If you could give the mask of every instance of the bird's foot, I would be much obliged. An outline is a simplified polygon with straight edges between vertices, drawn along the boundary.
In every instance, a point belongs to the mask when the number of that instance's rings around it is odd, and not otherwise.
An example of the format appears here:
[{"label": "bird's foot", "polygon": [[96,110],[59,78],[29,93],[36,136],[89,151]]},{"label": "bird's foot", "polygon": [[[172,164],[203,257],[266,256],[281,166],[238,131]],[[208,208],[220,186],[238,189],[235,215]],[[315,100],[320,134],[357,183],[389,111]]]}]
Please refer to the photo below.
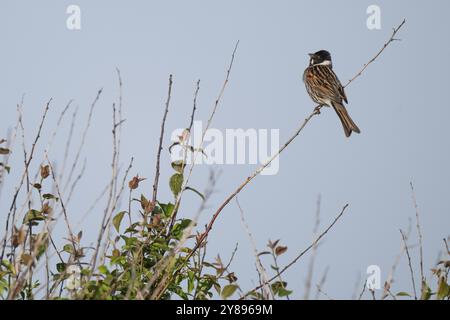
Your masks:
[{"label": "bird's foot", "polygon": [[319,106],[315,107],[314,112],[314,113],[318,115],[322,112],[320,110],[322,107],[322,105],[317,105]]}]

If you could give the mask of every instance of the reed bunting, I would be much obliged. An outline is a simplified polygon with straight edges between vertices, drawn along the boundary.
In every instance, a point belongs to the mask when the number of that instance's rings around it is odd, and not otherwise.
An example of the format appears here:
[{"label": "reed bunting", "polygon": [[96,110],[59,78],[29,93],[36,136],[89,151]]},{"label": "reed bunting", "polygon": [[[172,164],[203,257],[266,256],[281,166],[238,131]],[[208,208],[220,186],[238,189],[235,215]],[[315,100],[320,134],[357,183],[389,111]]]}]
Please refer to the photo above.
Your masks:
[{"label": "reed bunting", "polygon": [[303,80],[305,84],[307,92],[313,101],[321,106],[332,106],[339,117],[344,129],[346,137],[350,136],[352,132],[360,133],[360,130],[350,117],[343,103],[343,102],[348,103],[344,89],[338,78],[332,69],[332,65],[331,56],[329,52],[325,50],[321,50],[315,53],[309,54],[310,58],[309,66],[305,70],[303,76]]}]

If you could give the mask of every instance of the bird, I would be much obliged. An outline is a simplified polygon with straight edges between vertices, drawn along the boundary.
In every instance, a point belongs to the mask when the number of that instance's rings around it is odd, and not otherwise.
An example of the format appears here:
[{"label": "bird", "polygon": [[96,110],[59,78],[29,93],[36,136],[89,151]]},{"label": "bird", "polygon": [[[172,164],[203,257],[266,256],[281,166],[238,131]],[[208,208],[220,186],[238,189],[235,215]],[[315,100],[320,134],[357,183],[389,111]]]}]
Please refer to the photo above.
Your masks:
[{"label": "bird", "polygon": [[360,133],[360,130],[348,113],[344,103],[348,103],[344,88],[333,70],[332,65],[331,54],[325,50],[321,50],[314,53],[309,53],[309,66],[304,70],[303,79],[307,92],[313,101],[321,106],[326,106],[333,107],[337,114],[343,126],[346,137],[349,137],[353,132]]}]

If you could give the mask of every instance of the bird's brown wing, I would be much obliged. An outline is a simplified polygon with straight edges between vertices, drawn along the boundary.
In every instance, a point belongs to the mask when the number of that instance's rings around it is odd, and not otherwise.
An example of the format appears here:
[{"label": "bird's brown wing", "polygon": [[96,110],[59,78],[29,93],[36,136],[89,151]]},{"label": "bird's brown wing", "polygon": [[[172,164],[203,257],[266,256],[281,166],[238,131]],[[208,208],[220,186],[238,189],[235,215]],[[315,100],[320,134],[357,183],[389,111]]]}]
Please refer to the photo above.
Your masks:
[{"label": "bird's brown wing", "polygon": [[308,68],[305,72],[304,79],[308,92],[312,98],[319,101],[323,101],[330,100],[341,104],[343,99],[347,103],[347,98],[345,94],[344,90],[339,80],[333,70],[329,66],[323,65],[316,65]]},{"label": "bird's brown wing", "polygon": [[345,93],[344,89],[340,81],[337,76],[331,68],[327,66],[322,66],[322,68],[326,68],[326,70],[325,70],[327,78],[332,85],[334,90],[334,94],[335,96],[339,96],[340,100],[334,100],[339,103],[343,100],[346,103],[348,103],[347,97]]}]

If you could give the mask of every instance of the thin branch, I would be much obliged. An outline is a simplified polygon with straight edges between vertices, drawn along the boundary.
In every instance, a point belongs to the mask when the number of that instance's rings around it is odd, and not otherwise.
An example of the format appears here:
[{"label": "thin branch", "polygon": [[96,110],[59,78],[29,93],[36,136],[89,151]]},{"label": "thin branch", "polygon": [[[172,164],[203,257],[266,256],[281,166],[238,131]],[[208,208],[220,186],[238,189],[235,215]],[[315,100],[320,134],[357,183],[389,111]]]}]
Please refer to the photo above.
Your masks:
[{"label": "thin branch", "polygon": [[[317,246],[312,247],[312,252],[308,269],[308,274],[307,279],[305,285],[305,289],[304,300],[308,300],[311,288],[312,281],[314,268],[315,259],[317,252]],[[313,231],[313,238],[316,238],[320,224],[320,219],[321,199],[321,195],[319,194],[317,199],[316,212],[316,216],[315,223]]]},{"label": "thin branch", "polygon": [[63,181],[63,176],[67,162],[69,153],[70,148],[71,150],[71,145],[76,119],[78,112],[78,106],[77,106],[74,111],[72,115],[71,123],[70,128],[65,145],[64,157],[63,159],[62,166],[60,170],[59,179],[59,181]]},{"label": "thin branch", "polygon": [[[117,114],[118,118],[117,123],[115,120],[114,122],[114,126],[113,130],[117,131],[116,146],[117,151],[116,154],[116,163],[117,167],[120,159],[121,145],[122,124],[125,120],[122,117],[122,105],[123,97],[122,99],[123,91],[123,84],[120,70],[116,67],[117,77],[118,75],[119,89],[119,95],[118,110]],[[116,178],[114,184],[115,188],[114,193],[115,195],[117,193],[118,179],[119,175],[117,173]]]},{"label": "thin branch", "polygon": [[[242,223],[247,233],[250,240],[252,246],[253,252],[256,262],[256,269],[261,280],[261,283],[268,283],[268,276],[259,256],[258,251],[256,247],[256,243],[250,230],[245,218],[244,212],[239,202],[238,197],[236,197],[236,203],[239,209]],[[271,295],[273,299],[273,293],[270,288],[268,284],[262,286],[263,298],[268,299]]]},{"label": "thin branch", "polygon": [[403,241],[405,245],[406,255],[407,253],[409,267],[410,271],[412,284],[414,293],[415,300],[417,300],[416,285],[415,286],[414,272],[412,267],[411,258],[409,252],[409,250],[407,244],[407,239],[405,235],[401,229],[400,230],[400,231]]},{"label": "thin branch", "polygon": [[70,107],[73,101],[74,100],[70,100],[60,114],[59,118],[58,118],[56,126],[52,134],[48,144],[45,150],[45,154],[49,154],[51,147],[56,136],[63,119],[66,113]]},{"label": "thin branch", "polygon": [[63,193],[64,193],[72,178],[72,176],[78,163],[79,158],[85,142],[91,123],[93,112],[96,105],[99,99],[103,89],[100,89],[91,105],[88,117],[86,123],[78,149],[74,160],[71,167],[68,178],[67,177],[66,183],[63,189]]},{"label": "thin branch", "polygon": [[320,239],[321,240],[343,215],[348,206],[348,204],[346,204],[342,209],[340,213],[339,214],[329,226],[318,236],[316,240],[311,243],[308,247],[301,252],[288,264],[279,272],[274,276],[271,278],[266,282],[256,287],[248,292],[239,299],[243,299],[250,294],[255,291],[258,290],[264,285],[268,284],[276,279],[282,274],[286,271],[292,266],[302,257],[310,250],[319,243]]},{"label": "thin branch", "polygon": [[161,125],[161,130],[158,149],[156,162],[156,166],[155,177],[153,187],[153,196],[152,200],[154,203],[157,199],[157,195],[158,185],[160,173],[160,160],[163,142],[165,126],[165,124],[169,108],[170,100],[171,100],[172,84],[173,84],[172,77],[172,73],[169,77],[168,93],[167,98],[165,105],[165,109]]},{"label": "thin branch", "polygon": [[367,280],[365,280],[364,283],[363,287],[358,298],[358,300],[361,300],[366,289],[367,285]]},{"label": "thin branch", "polygon": [[318,293],[320,293],[324,295],[324,296],[330,300],[336,300],[334,299],[327,294],[327,293],[323,291],[319,285],[316,285],[316,286]]},{"label": "thin branch", "polygon": [[329,269],[329,266],[327,266],[323,274],[319,283],[316,287],[317,287],[317,292],[315,297],[314,300],[318,300],[321,288],[323,287],[326,281]]},{"label": "thin branch", "polygon": [[78,228],[86,218],[95,208],[101,200],[105,195],[108,190],[109,186],[109,181],[105,186],[101,192],[97,197],[92,203],[89,208],[83,215],[77,223],[76,226],[76,228]]},{"label": "thin branch", "polygon": [[419,240],[419,256],[420,262],[421,282],[421,293],[423,293],[425,289],[424,290],[425,281],[423,265],[423,241],[419,217],[419,211],[415,192],[414,187],[412,182],[410,182],[413,204],[414,204],[416,219],[416,226],[418,234]]},{"label": "thin branch", "polygon": [[193,125],[194,119],[195,114],[197,106],[197,101],[198,95],[200,88],[200,79],[199,79],[196,84],[196,88],[194,96],[192,113],[191,114],[190,123],[188,129],[190,134]]},{"label": "thin branch", "polygon": [[82,168],[81,169],[79,173],[73,182],[69,191],[68,196],[66,201],[66,205],[68,205],[69,204],[73,194],[79,181],[81,180],[85,172],[87,164],[87,160],[85,159],[84,159]]},{"label": "thin branch", "polygon": [[[382,301],[384,299],[389,295],[392,284],[394,280],[394,275],[398,265],[399,265],[401,258],[406,250],[406,247],[404,242],[402,242],[401,248],[399,253],[396,257],[392,266],[389,274],[386,281],[385,281],[383,294],[381,296]],[[411,221],[409,218],[409,223],[408,228],[406,234],[406,239],[408,239],[410,235],[411,231]]]},{"label": "thin branch", "polygon": [[398,41],[400,39],[396,39],[395,36],[397,33],[403,26],[406,22],[406,19],[404,19],[398,27],[393,29],[393,32],[390,38],[383,46],[375,56],[365,64],[364,64],[362,68],[354,77],[350,79],[344,87],[344,88],[348,86],[349,84],[357,78],[362,75],[366,68],[377,59],[390,43],[394,41]]},{"label": "thin branch", "polygon": [[447,252],[447,254],[450,255],[450,251],[448,243],[446,239],[445,238],[443,239]]}]

